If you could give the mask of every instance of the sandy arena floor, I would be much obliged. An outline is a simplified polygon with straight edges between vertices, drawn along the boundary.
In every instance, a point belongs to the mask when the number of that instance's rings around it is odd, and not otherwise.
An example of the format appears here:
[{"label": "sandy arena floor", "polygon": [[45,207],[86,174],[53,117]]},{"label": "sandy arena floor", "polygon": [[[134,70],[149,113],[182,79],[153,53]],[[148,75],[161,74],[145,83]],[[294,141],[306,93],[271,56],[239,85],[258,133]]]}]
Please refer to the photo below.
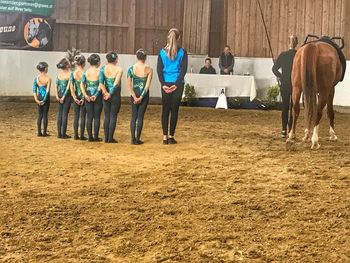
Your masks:
[{"label": "sandy arena floor", "polygon": [[[179,144],[175,146],[165,146],[161,145],[160,106],[150,106],[146,115],[143,136],[146,145],[132,147],[129,143],[129,105],[123,105],[118,122],[117,139],[121,142],[116,145],[110,145],[69,140],[60,140],[55,137],[56,106],[51,104],[49,129],[52,135],[48,138],[36,138],[36,106],[32,103],[18,103],[0,102],[0,262],[222,262],[350,262],[350,115],[336,114],[336,130],[340,141],[333,143],[328,141],[328,126],[325,115],[321,126],[321,148],[318,152],[309,150],[310,144],[298,143],[296,151],[286,153],[284,142],[279,138],[280,126],[280,112],[222,110],[187,108],[181,108],[177,137]],[[299,122],[298,137],[302,135],[302,122]],[[72,134],[71,119],[68,134]]]}]

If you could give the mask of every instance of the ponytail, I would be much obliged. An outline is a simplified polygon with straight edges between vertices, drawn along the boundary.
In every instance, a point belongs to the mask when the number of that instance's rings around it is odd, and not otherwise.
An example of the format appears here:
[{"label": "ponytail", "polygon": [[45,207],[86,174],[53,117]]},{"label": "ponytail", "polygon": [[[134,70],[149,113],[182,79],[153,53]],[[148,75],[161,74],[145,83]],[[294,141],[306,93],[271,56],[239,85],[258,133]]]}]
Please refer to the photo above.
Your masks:
[{"label": "ponytail", "polygon": [[168,56],[171,60],[174,60],[177,55],[178,49],[178,41],[180,37],[180,33],[178,29],[174,28],[173,28],[169,30],[167,38],[167,44],[165,47],[166,52]]},{"label": "ponytail", "polygon": [[292,35],[289,37],[289,41],[290,49],[295,49],[298,44],[298,37],[296,35]]}]

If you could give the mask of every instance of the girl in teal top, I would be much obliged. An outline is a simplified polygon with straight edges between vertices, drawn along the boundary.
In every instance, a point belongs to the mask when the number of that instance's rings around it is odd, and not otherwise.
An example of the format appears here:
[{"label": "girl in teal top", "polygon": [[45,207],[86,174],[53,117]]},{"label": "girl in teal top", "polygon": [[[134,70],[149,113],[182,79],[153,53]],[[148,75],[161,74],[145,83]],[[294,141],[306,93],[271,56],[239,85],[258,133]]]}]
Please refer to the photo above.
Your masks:
[{"label": "girl in teal top", "polygon": [[116,52],[112,51],[107,53],[106,57],[108,64],[102,67],[99,74],[100,87],[102,91],[103,95],[104,120],[105,143],[118,143],[113,137],[115,132],[118,114],[120,109],[121,101],[121,80],[123,72],[121,68],[117,66],[118,56]]},{"label": "girl in teal top", "polygon": [[57,137],[64,139],[71,138],[67,134],[68,117],[71,105],[71,93],[69,92],[70,88],[70,74],[71,76],[70,67],[70,62],[64,57],[57,65],[58,70],[59,68],[59,73],[56,80],[55,93],[58,104],[57,111],[58,109],[57,120]]},{"label": "girl in teal top", "polygon": [[[93,54],[87,59],[91,66],[83,75],[81,83],[81,89],[85,99],[87,115],[87,124],[88,138],[89,142],[98,141],[102,141],[99,137],[100,122],[100,118],[102,110],[102,97],[100,89],[99,74],[100,58],[98,54]],[[94,134],[92,131],[92,126],[94,126]]]},{"label": "girl in teal top", "polygon": [[[34,83],[32,88],[35,102],[38,106],[37,129],[37,135],[41,137],[42,136],[48,136],[47,132],[48,120],[48,115],[50,104],[50,95],[51,79],[48,75],[48,64],[45,62],[40,62],[37,66],[38,71],[39,70],[40,74],[35,78]],[[43,133],[41,128],[43,122]]]},{"label": "girl in teal top", "polygon": [[[74,139],[76,140],[80,139],[85,140],[84,132],[85,128],[86,110],[84,96],[81,87],[81,82],[86,61],[85,57],[82,55],[77,55],[74,59],[74,63],[76,67],[75,71],[71,73],[71,94],[73,98],[74,102],[73,106],[74,110],[74,123],[73,121]],[[80,137],[79,134],[78,128],[79,130],[79,119],[80,121]]]},{"label": "girl in teal top", "polygon": [[131,135],[131,144],[137,145],[144,144],[141,140],[141,134],[142,132],[144,115],[146,111],[149,99],[149,90],[153,74],[153,70],[149,66],[145,64],[147,56],[145,50],[141,49],[136,52],[137,63],[129,68],[127,76],[128,86],[131,96],[132,113],[130,125]]},{"label": "girl in teal top", "polygon": [[86,73],[84,73],[82,77],[81,84],[83,84],[85,87],[87,96],[85,98],[86,101],[89,102],[95,102],[96,99],[100,94],[101,93],[99,89],[99,81],[98,79],[93,81],[90,80],[89,81]]}]

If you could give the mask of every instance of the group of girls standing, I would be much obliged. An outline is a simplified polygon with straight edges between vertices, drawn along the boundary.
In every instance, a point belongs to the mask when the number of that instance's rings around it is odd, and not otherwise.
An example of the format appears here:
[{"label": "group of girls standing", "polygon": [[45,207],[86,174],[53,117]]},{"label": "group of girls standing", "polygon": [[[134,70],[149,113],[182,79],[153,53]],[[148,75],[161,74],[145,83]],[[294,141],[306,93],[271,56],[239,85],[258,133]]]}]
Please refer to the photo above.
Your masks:
[{"label": "group of girls standing", "polygon": [[[121,104],[121,82],[123,71],[117,64],[118,56],[116,52],[112,51],[106,54],[107,64],[101,67],[100,55],[93,54],[86,60],[91,66],[84,72],[86,61],[84,55],[76,55],[72,66],[66,57],[57,64],[58,73],[54,90],[57,103],[57,137],[63,139],[72,138],[67,134],[68,118],[71,106],[73,103],[74,115],[73,129],[74,131],[74,140],[103,141],[99,136],[101,114],[104,110],[104,143],[117,143],[114,134],[116,129],[117,119]],[[187,52],[179,46],[180,38],[180,32],[176,29],[171,29],[168,34],[166,47],[159,52],[157,71],[161,85],[163,107],[162,112],[163,144],[176,144],[177,142],[174,137],[178,118],[178,113],[184,87],[184,77],[187,71]],[[138,145],[143,144],[141,137],[144,117],[149,100],[149,91],[153,75],[153,69],[146,64],[147,55],[145,50],[140,49],[136,52],[137,62],[127,70],[127,83],[131,101],[131,119],[130,124],[131,144]],[[47,136],[48,114],[50,103],[50,95],[51,79],[48,75],[48,63],[41,62],[36,66],[40,73],[34,80],[33,91],[35,101],[38,106],[38,115],[37,122],[38,136]],[[89,137],[85,137],[85,126]],[[170,118],[170,132],[169,129],[169,116]]]}]

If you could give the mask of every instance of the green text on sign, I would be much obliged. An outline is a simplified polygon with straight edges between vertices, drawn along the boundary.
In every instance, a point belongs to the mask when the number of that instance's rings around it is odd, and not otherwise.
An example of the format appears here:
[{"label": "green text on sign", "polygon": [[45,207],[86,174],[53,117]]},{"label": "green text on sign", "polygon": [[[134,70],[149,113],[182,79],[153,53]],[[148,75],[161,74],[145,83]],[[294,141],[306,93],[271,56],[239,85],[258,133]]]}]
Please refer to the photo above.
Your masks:
[{"label": "green text on sign", "polygon": [[53,12],[54,4],[55,0],[0,0],[0,12],[12,12],[21,13],[19,12],[27,13],[35,15],[47,16],[51,16]]}]

